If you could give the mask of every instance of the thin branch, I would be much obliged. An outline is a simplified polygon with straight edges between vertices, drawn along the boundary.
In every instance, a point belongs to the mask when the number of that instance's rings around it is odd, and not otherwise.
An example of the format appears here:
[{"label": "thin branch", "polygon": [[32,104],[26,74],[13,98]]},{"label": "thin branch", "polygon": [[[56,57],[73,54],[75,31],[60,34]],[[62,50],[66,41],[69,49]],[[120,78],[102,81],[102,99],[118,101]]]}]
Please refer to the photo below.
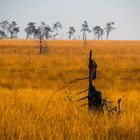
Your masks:
[{"label": "thin branch", "polygon": [[88,103],[86,103],[80,106],[81,107],[88,105]]},{"label": "thin branch", "polygon": [[69,85],[69,84],[62,87],[59,89],[58,89],[54,92],[53,93],[51,97],[50,97],[46,106],[48,106],[50,102],[57,92],[69,86]]},{"label": "thin branch", "polygon": [[89,90],[90,89],[86,89],[86,90],[80,92],[75,95],[78,95]]},{"label": "thin branch", "polygon": [[57,92],[69,86],[70,86],[70,84],[74,83],[80,80],[83,80],[88,78],[90,77],[82,77],[84,78],[74,79],[74,80],[69,82],[65,85],[62,87],[58,89],[54,92],[53,93],[51,97],[49,99],[47,105],[47,107],[54,96],[55,96],[56,92]]},{"label": "thin branch", "polygon": [[53,92],[52,96],[50,97],[47,103],[46,107],[48,107],[49,104],[51,100],[55,95],[56,92]]},{"label": "thin branch", "polygon": [[87,96],[85,97],[84,97],[76,101],[77,102],[78,102],[87,98],[89,97]]},{"label": "thin branch", "polygon": [[65,85],[62,87],[58,89],[53,93],[55,93],[71,85],[68,84],[66,85]]},{"label": "thin branch", "polygon": [[86,76],[88,77],[78,78],[77,78],[67,83],[68,84],[74,83],[79,81],[82,80],[88,79],[90,77]]}]

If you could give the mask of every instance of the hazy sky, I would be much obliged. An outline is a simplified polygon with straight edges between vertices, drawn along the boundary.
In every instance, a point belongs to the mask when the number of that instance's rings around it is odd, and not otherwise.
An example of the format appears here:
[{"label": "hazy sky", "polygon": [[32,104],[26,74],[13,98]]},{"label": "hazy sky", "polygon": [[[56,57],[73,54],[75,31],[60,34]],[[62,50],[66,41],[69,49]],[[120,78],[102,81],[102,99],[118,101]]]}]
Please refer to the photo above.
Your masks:
[{"label": "hazy sky", "polygon": [[[91,28],[97,25],[99,25],[103,27],[103,29],[107,22],[111,21],[115,21],[115,26],[117,29],[113,31],[110,35],[110,38],[116,40],[116,39],[127,40],[140,40],[140,0],[0,0],[0,21],[7,19],[7,20],[11,21],[15,20],[20,26],[22,31],[21,30],[20,36],[24,36],[24,35],[23,31],[27,23],[31,21],[37,22],[38,24],[42,21],[44,21],[51,26],[54,22],[59,21],[63,24],[63,31],[61,31],[61,35],[63,33],[65,34],[68,29],[69,26],[73,26],[75,27],[77,31],[77,35],[81,34],[80,33],[81,24],[82,24],[84,20],[88,21],[89,25]],[[91,33],[90,38],[92,35]]]}]

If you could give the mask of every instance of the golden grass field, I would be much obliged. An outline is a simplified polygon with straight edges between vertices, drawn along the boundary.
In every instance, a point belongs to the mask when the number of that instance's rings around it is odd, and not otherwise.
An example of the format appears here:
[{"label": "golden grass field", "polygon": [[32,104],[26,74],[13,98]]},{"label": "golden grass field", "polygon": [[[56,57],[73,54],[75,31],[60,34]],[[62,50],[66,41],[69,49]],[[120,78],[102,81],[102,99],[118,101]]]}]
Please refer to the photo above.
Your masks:
[{"label": "golden grass field", "polygon": [[[140,61],[140,41],[87,41],[87,47],[84,48],[83,41],[48,41],[48,50],[46,55],[40,56],[39,53],[38,42],[30,40],[29,41],[23,40],[0,40],[0,140],[12,140],[16,139],[25,140],[46,140],[50,139],[57,140],[69,139],[74,140],[96,140],[109,139],[113,140],[120,139],[126,140],[140,140]],[[53,93],[56,90],[67,82],[79,77],[83,77],[88,75],[88,64],[89,50],[93,49],[93,57],[98,66],[97,71],[97,78],[94,83],[95,87],[102,92],[103,96],[106,96],[116,104],[118,99],[122,97],[121,109],[122,107],[122,113],[120,116],[114,115],[110,118],[108,114],[88,113],[87,106],[79,108],[79,107],[83,102],[87,102],[86,100],[78,103],[74,102],[78,99],[87,95],[87,93],[84,93],[77,97],[75,94],[87,88],[89,83],[86,80],[73,84],[69,87],[59,92],[54,96],[49,104],[47,104],[50,97]],[[71,101],[68,97],[69,93],[72,99]]]}]

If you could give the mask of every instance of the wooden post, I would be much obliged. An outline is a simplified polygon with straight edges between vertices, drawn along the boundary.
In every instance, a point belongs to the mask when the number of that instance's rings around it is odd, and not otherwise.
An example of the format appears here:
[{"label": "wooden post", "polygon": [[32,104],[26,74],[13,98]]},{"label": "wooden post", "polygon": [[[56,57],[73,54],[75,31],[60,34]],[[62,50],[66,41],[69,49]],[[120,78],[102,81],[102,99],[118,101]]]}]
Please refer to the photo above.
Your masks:
[{"label": "wooden post", "polygon": [[90,50],[89,63],[89,84],[88,99],[88,107],[89,111],[94,111],[92,110],[99,111],[101,106],[102,102],[101,92],[97,91],[95,87],[93,85],[92,81],[96,79],[96,71],[97,65],[93,59],[92,58],[92,50]]},{"label": "wooden post", "polygon": [[88,65],[89,71],[89,85],[88,98],[88,107],[89,111],[92,110],[93,106],[93,99],[92,98],[93,94],[91,86],[92,86],[92,50],[90,50],[89,63],[89,67]]},{"label": "wooden post", "polygon": [[89,63],[89,86],[91,81],[92,83],[92,76],[91,78],[92,70],[92,50],[90,50]]}]

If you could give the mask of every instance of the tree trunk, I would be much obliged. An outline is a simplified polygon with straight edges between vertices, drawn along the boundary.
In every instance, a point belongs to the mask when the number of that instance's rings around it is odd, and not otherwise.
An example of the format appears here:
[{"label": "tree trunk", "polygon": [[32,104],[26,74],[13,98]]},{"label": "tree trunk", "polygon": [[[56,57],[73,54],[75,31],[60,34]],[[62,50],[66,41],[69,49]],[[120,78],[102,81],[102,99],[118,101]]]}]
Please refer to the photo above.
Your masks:
[{"label": "tree trunk", "polygon": [[86,36],[85,38],[86,35],[84,30],[83,35],[83,40],[86,40]]},{"label": "tree trunk", "polygon": [[69,35],[69,41],[71,38],[71,32]]},{"label": "tree trunk", "polygon": [[109,34],[109,32],[107,32],[106,40],[108,40]]},{"label": "tree trunk", "polygon": [[100,34],[98,34],[98,41],[100,38]]},{"label": "tree trunk", "polygon": [[30,35],[28,32],[26,39],[28,39]]}]

